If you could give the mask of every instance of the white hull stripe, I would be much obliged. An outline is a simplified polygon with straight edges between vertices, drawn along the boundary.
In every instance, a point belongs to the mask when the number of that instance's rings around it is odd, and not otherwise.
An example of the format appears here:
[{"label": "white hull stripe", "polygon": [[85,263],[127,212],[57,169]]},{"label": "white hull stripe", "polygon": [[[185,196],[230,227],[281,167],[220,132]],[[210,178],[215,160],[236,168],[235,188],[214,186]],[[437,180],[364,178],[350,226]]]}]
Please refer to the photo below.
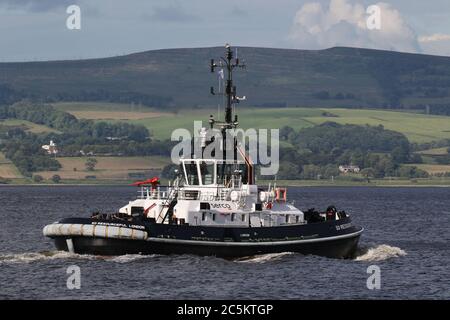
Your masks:
[{"label": "white hull stripe", "polygon": [[181,244],[213,246],[221,246],[225,247],[230,246],[275,246],[284,245],[313,243],[329,241],[351,238],[358,236],[364,231],[363,227],[361,230],[350,234],[322,238],[310,239],[295,240],[275,241],[253,242],[226,242],[214,241],[192,240],[180,240],[176,239],[156,238],[149,237],[146,241],[155,242],[177,244]]},{"label": "white hull stripe", "polygon": [[142,230],[137,230],[132,228],[103,225],[75,224],[64,224],[54,223],[56,224],[51,224],[44,227],[43,232],[44,236],[52,237],[63,236],[76,236],[93,237],[97,237],[117,239],[146,240],[148,236],[147,232]]}]

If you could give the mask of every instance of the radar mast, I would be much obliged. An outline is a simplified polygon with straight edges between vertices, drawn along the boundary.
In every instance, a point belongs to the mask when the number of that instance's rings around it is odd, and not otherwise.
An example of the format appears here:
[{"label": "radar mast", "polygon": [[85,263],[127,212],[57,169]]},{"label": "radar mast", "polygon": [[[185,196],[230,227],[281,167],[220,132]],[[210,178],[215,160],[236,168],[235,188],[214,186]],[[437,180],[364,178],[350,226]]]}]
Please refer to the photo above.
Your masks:
[{"label": "radar mast", "polygon": [[[216,68],[221,68],[219,72],[222,79],[226,80],[224,91],[216,93],[214,87],[211,87],[210,91],[212,95],[220,95],[225,96],[226,100],[224,121],[215,120],[212,114],[209,119],[209,123],[212,129],[217,124],[221,129],[223,143],[224,159],[226,158],[226,154],[225,150],[231,149],[230,146],[226,146],[226,141],[227,129],[232,129],[238,127],[238,117],[236,113],[233,120],[233,105],[234,105],[245,99],[245,97],[239,97],[236,95],[237,91],[236,87],[233,83],[233,72],[235,68],[245,69],[246,65],[237,58],[233,57],[233,52],[230,45],[226,44],[225,57],[221,57],[217,63],[213,58],[210,62],[210,71],[215,74]],[[234,139],[233,153],[235,160],[237,155],[236,150],[236,139]],[[223,73],[225,69],[226,75]]]}]

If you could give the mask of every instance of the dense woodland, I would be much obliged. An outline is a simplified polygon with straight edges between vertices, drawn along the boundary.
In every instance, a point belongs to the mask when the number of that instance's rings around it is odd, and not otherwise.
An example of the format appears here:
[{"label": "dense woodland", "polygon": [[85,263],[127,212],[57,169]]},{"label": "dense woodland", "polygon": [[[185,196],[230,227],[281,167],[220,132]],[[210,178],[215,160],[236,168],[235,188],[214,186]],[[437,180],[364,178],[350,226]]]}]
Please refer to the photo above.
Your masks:
[{"label": "dense woodland", "polygon": [[289,127],[283,127],[280,131],[281,140],[287,142],[287,146],[282,147],[280,151],[281,163],[278,178],[283,179],[308,179],[329,178],[339,176],[339,164],[360,166],[362,175],[366,178],[403,177],[413,178],[428,177],[427,172],[414,168],[404,168],[399,165],[406,163],[417,163],[421,161],[420,156],[411,153],[410,143],[403,134],[385,129],[381,126],[374,127],[370,126],[342,125],[332,122],[328,122],[317,126],[296,131]]}]

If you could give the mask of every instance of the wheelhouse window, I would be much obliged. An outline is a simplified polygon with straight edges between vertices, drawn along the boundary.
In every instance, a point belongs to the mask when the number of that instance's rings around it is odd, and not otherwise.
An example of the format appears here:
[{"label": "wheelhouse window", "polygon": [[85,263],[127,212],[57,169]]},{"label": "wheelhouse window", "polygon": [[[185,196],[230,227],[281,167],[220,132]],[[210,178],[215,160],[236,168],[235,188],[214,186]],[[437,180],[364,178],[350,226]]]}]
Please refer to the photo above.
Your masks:
[{"label": "wheelhouse window", "polygon": [[197,165],[195,161],[190,161],[192,162],[185,162],[186,175],[188,184],[191,185],[198,185],[199,183],[197,167]]},{"label": "wheelhouse window", "polygon": [[241,219],[243,222],[246,221],[246,216],[247,215],[243,214],[241,215]]},{"label": "wheelhouse window", "polygon": [[200,164],[200,172],[202,180],[202,184],[205,185],[209,185],[214,183],[214,162],[210,162],[202,161]]},{"label": "wheelhouse window", "polygon": [[236,215],[237,214],[233,213],[231,215],[231,220],[232,222],[235,221],[235,217]]},{"label": "wheelhouse window", "polygon": [[234,169],[234,165],[232,164],[222,163],[218,163],[217,166],[217,184],[221,184],[226,186],[227,187],[231,186],[232,177]]},{"label": "wheelhouse window", "polygon": [[239,170],[242,178],[242,182],[243,184],[247,184],[248,182],[248,168],[246,164],[240,164],[239,166]]}]

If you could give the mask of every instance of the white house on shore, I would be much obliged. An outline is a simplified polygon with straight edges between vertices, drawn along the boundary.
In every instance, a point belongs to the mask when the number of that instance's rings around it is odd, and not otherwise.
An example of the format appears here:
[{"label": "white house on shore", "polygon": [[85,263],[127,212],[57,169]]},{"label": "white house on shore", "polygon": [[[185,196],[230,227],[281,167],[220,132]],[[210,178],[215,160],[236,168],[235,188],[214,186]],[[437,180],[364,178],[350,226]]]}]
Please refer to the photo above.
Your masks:
[{"label": "white house on shore", "polygon": [[358,166],[350,165],[340,165],[339,167],[339,171],[342,173],[358,173],[360,172],[360,168]]},{"label": "white house on shore", "polygon": [[47,145],[42,145],[42,149],[46,150],[48,154],[55,155],[58,153],[57,145],[51,140],[50,139],[50,143]]}]

